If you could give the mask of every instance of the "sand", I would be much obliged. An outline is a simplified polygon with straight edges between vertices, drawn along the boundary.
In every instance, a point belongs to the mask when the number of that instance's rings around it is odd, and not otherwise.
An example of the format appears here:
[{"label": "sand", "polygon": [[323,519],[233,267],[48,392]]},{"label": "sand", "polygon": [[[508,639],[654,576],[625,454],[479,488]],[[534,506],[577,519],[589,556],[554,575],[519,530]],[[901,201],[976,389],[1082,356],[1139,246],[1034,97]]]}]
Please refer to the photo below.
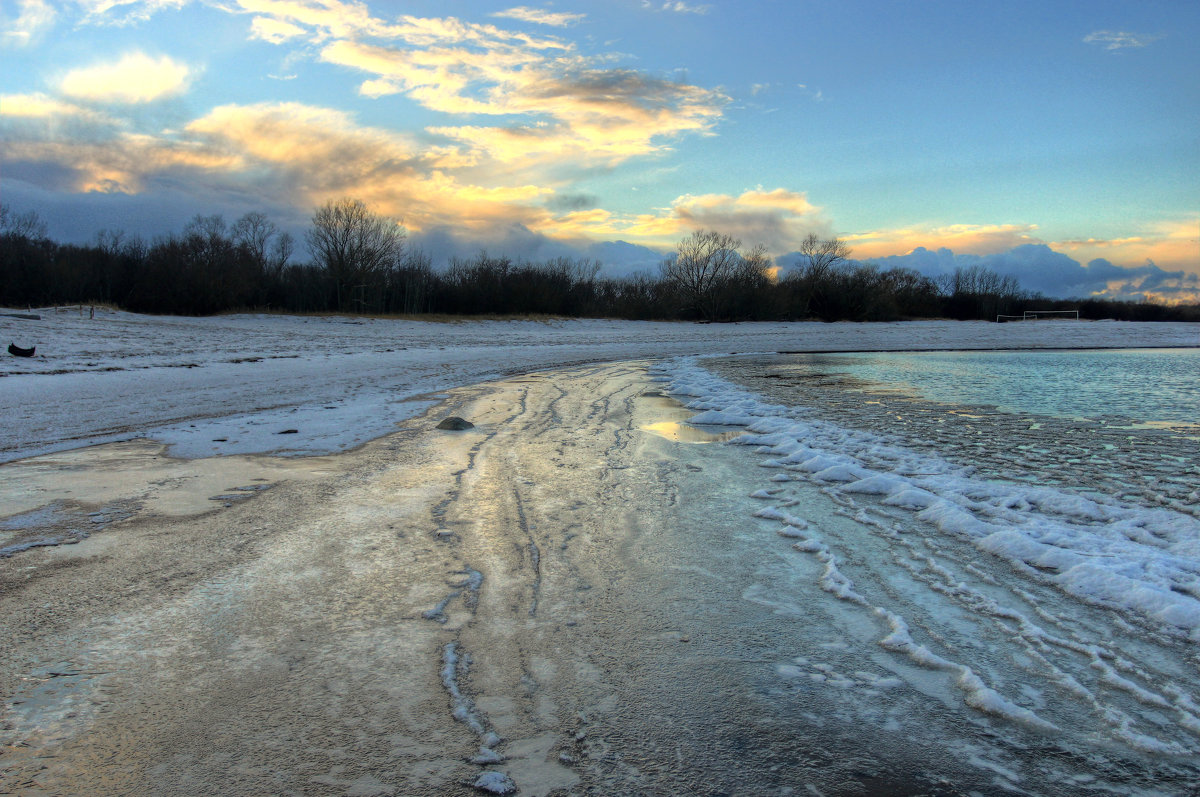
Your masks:
[{"label": "sand", "polygon": [[[74,517],[119,507],[128,515],[99,527],[81,544],[32,550],[0,561],[0,637],[10,641],[0,654],[5,701],[0,783],[21,794],[469,794],[485,772],[505,773],[523,794],[715,792],[758,783],[764,794],[812,779],[813,757],[792,755],[805,726],[755,690],[765,668],[740,631],[770,614],[737,599],[744,583],[708,570],[710,548],[746,519],[731,508],[745,495],[737,477],[746,453],[730,447],[716,460],[653,425],[683,421],[690,413],[655,392],[643,362],[538,374],[466,388],[393,434],[342,455],[303,459],[239,458],[175,461],[146,443],[104,446],[9,464],[5,489],[30,505],[50,502]],[[822,777],[862,782],[888,769],[848,740]],[[273,485],[240,499],[211,501],[209,497],[254,484]],[[448,414],[477,424],[463,433],[433,429]],[[687,507],[712,500],[703,523]]]},{"label": "sand", "polygon": [[[257,794],[466,795],[512,783],[520,794],[987,794],[1022,777],[1006,769],[1037,757],[1039,736],[971,713],[940,673],[923,673],[880,648],[875,621],[814,589],[821,567],[746,508],[767,476],[750,447],[715,445],[729,434],[686,424],[692,413],[664,394],[647,361],[545,371],[461,388],[390,434],[344,453],[318,457],[237,456],[178,461],[149,440],[111,444],[6,463],[0,500],[21,509],[0,532],[0,547],[41,534],[88,530],[80,543],[28,549],[0,561],[0,744],[0,791],[21,794]],[[808,517],[832,534],[861,535],[861,528],[826,490],[791,484]],[[829,684],[856,679],[877,685],[866,701]],[[835,662],[868,651],[841,674],[812,658],[814,650]],[[453,414],[476,424],[466,431],[437,431],[437,422]],[[1090,793],[1082,781],[1046,794]],[[821,671],[801,675],[800,651]],[[972,747],[967,738],[993,740],[995,750]],[[954,740],[953,754],[929,738]]]}]

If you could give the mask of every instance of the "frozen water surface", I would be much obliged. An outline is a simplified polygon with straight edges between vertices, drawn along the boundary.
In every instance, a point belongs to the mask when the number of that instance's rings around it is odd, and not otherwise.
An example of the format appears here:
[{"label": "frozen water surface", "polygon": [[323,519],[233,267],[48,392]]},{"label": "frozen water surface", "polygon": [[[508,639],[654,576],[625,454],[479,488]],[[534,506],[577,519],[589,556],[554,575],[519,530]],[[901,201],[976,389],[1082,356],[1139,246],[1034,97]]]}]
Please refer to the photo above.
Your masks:
[{"label": "frozen water surface", "polygon": [[[91,535],[76,545],[26,547],[0,559],[1,789],[31,794],[225,793],[516,794],[1183,795],[1196,793],[1199,737],[1196,447],[1187,434],[859,391],[786,376],[769,357],[703,361],[690,356],[786,350],[1196,345],[1197,326],[1104,324],[696,325],[595,322],[432,324],[238,316],[202,320],[46,313],[36,359],[0,368],[0,454],[0,546],[21,545],[76,528]],[[470,419],[474,429],[442,433],[433,427],[448,414]]]},{"label": "frozen water surface", "polygon": [[866,391],[899,392],[949,404],[994,406],[1000,411],[1119,421],[1150,426],[1179,425],[1200,429],[1200,400],[1196,388],[1200,372],[1200,347],[1155,350],[934,352],[779,355],[771,359],[771,378],[787,381],[818,381]]},{"label": "frozen water surface", "polygon": [[793,357],[674,363],[664,368],[673,392],[698,412],[691,422],[734,424],[747,432],[732,442],[754,449],[764,470],[755,497],[762,534],[792,549],[790,566],[743,596],[808,624],[811,634],[797,639],[796,655],[775,662],[775,672],[788,689],[825,691],[845,719],[900,731],[991,773],[995,786],[1027,793],[1191,794],[1200,786],[1200,691],[1200,492],[1200,463],[1192,437],[1167,430],[1131,430],[1094,422],[934,403],[907,396],[846,391],[842,383],[797,372]]}]

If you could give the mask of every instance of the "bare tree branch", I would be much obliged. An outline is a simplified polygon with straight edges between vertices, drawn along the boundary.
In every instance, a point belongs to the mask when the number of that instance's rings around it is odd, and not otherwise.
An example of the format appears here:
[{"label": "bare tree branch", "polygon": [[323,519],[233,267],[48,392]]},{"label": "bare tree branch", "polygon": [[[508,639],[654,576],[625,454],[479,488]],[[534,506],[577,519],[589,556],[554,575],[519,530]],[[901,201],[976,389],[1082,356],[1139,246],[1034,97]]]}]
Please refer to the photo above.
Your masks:
[{"label": "bare tree branch", "polygon": [[311,226],[306,234],[306,242],[315,259],[328,270],[334,280],[338,307],[345,310],[351,296],[350,291],[369,282],[377,282],[388,272],[398,266],[402,258],[406,231],[395,221],[375,214],[359,199],[343,198],[328,202],[314,212]]}]

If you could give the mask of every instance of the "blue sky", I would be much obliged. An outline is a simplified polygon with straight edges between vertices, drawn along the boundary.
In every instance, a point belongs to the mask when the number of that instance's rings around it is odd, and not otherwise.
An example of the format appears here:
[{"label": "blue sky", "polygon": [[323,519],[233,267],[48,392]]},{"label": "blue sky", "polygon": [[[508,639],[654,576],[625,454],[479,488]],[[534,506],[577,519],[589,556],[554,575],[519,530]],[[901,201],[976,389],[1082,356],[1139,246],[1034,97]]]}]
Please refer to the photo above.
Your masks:
[{"label": "blue sky", "polygon": [[638,0],[512,4],[463,1],[367,3],[334,0],[5,0],[0,58],[0,199],[18,211],[37,210],[58,239],[86,241],[104,227],[151,235],[179,230],[197,212],[235,217],[258,209],[299,234],[316,204],[351,195],[400,220],[436,260],[486,249],[535,259],[563,254],[600,257],[612,273],[653,268],[656,258],[693,229],[713,227],[767,247],[785,265],[808,232],[846,238],[857,258],[940,273],[967,262],[1018,272],[1049,293],[1195,298],[1200,290],[1200,4],[1192,2],[670,2]]}]

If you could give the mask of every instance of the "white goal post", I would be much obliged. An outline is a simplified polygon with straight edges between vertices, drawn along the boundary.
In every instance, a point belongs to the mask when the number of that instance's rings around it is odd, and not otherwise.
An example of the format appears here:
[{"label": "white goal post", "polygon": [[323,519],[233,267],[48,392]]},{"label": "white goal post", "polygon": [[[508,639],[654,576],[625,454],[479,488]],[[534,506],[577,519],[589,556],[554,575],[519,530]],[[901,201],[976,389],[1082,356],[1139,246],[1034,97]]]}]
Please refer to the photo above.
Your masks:
[{"label": "white goal post", "polygon": [[1001,314],[996,316],[996,322],[1000,323],[1012,321],[1018,321],[1035,320],[1047,318],[1079,319],[1079,312],[1077,308],[1073,310],[1027,310],[1021,315],[1009,315]]}]

